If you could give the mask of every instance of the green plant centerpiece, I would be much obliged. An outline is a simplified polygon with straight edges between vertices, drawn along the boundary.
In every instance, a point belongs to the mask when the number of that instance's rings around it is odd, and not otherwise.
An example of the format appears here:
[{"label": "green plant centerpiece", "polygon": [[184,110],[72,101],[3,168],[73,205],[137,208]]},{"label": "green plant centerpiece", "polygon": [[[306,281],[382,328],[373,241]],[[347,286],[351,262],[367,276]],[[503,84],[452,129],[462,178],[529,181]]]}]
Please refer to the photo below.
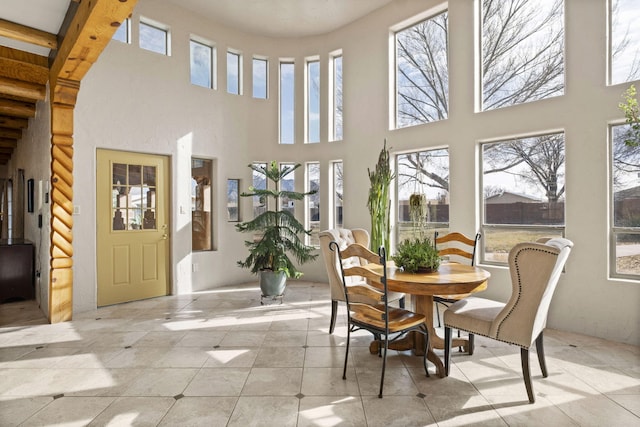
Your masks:
[{"label": "green plant centerpiece", "polygon": [[436,271],[440,265],[440,257],[435,246],[428,237],[415,237],[410,239],[406,239],[397,245],[395,254],[392,258],[398,268],[402,268],[405,272],[412,273],[426,273]]},{"label": "green plant centerpiece", "polygon": [[265,180],[265,190],[251,186],[248,191],[240,194],[241,197],[257,197],[266,204],[267,210],[257,215],[253,220],[240,223],[235,226],[238,232],[253,233],[253,239],[244,242],[249,251],[248,257],[244,260],[237,263],[240,267],[250,269],[252,273],[258,275],[263,298],[283,298],[287,277],[300,278],[303,273],[299,271],[289,256],[293,257],[299,265],[315,260],[319,254],[314,254],[315,248],[304,243],[301,237],[312,234],[310,230],[306,230],[291,212],[281,209],[281,199],[285,198],[289,200],[302,200],[305,196],[315,194],[316,190],[303,193],[282,189],[280,184],[284,179],[302,165],[297,164],[280,168],[274,160],[266,165],[253,164],[247,165]]}]

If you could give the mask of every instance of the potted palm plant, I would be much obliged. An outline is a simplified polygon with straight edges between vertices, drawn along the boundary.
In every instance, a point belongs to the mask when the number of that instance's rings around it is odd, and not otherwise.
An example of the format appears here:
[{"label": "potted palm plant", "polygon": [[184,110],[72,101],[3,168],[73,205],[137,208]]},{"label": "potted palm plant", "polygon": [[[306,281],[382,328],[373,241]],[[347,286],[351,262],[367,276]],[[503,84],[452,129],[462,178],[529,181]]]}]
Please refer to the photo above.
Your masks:
[{"label": "potted palm plant", "polygon": [[306,245],[301,237],[310,234],[291,212],[281,209],[281,199],[286,198],[290,200],[302,200],[305,196],[315,194],[316,190],[303,193],[282,189],[280,184],[283,179],[302,165],[298,164],[279,168],[277,162],[273,161],[265,166],[253,164],[248,165],[251,169],[263,177],[268,184],[266,189],[259,189],[251,186],[248,191],[240,194],[241,197],[257,197],[264,201],[271,210],[267,209],[251,220],[237,224],[236,229],[240,232],[253,233],[253,239],[244,242],[249,251],[248,257],[244,260],[238,261],[238,265],[243,268],[249,268],[251,272],[258,275],[263,298],[283,298],[287,277],[300,278],[303,273],[299,271],[289,256],[290,254],[300,265],[318,258],[318,254],[314,254],[314,247]]}]

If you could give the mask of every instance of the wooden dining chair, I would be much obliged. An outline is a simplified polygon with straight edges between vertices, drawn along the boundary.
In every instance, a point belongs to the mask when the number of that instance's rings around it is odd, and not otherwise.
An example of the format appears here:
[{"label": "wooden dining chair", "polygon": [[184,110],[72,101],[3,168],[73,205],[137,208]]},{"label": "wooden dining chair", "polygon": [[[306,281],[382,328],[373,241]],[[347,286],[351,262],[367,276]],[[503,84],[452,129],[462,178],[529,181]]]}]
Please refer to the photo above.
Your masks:
[{"label": "wooden dining chair", "polygon": [[[477,244],[481,237],[480,233],[476,234],[474,240],[461,233],[457,232],[452,232],[442,236],[436,231],[434,235],[434,241],[440,257],[449,257],[449,261],[457,262],[461,261],[474,267]],[[446,307],[464,298],[470,296],[470,294],[461,294],[459,295],[434,295],[434,299],[438,323],[438,327],[441,327],[441,318],[439,309],[439,305]],[[468,354],[472,355],[474,350],[473,345],[473,335],[469,334]],[[458,330],[458,337],[461,335]],[[461,346],[460,351],[463,351]]]},{"label": "wooden dining chair", "polygon": [[[360,330],[366,330],[372,333],[375,339],[382,343],[378,353],[382,360],[382,370],[378,397],[382,399],[388,347],[390,343],[405,336],[408,332],[413,331],[423,334],[425,343],[423,361],[426,376],[429,376],[427,364],[427,351],[429,347],[429,335],[425,321],[426,316],[400,308],[389,306],[388,298],[386,253],[384,247],[380,247],[377,255],[361,244],[355,243],[341,249],[337,242],[333,241],[329,245],[330,250],[335,252],[341,261],[340,266],[347,310],[348,326],[343,378],[346,379],[347,362],[349,353],[351,333]],[[382,284],[382,291],[374,288],[365,283],[347,286],[347,278],[357,276]],[[364,259],[369,263],[365,266],[361,265],[358,259]],[[356,302],[356,300],[363,301],[362,296],[367,302]]]},{"label": "wooden dining chair", "polygon": [[529,349],[535,341],[537,354],[543,377],[547,377],[547,372],[543,344],[543,333],[551,300],[566,261],[573,246],[570,240],[563,238],[552,238],[543,243],[537,242],[521,243],[514,246],[509,253],[509,264],[512,286],[512,292],[507,304],[477,297],[470,297],[452,304],[444,313],[445,335],[445,374],[449,375],[451,356],[452,328],[487,337],[503,342],[521,347],[521,362],[526,390],[530,403],[534,403],[535,399],[532,387],[529,365]]},{"label": "wooden dining chair", "polygon": [[[331,241],[335,241],[342,250],[352,243],[359,243],[366,247],[369,246],[370,238],[367,230],[358,228],[353,229],[337,228],[319,232],[320,245],[327,273],[331,295],[331,314],[329,330],[329,334],[332,334],[335,328],[338,309],[338,302],[345,301],[345,296],[340,268],[340,262],[336,253],[328,248]],[[399,307],[404,308],[405,302],[405,294],[398,292],[389,292],[389,302],[393,302],[398,301]],[[357,277],[349,277],[349,285],[355,285],[364,283],[364,279]],[[358,260],[358,262],[364,263],[364,260]]]}]

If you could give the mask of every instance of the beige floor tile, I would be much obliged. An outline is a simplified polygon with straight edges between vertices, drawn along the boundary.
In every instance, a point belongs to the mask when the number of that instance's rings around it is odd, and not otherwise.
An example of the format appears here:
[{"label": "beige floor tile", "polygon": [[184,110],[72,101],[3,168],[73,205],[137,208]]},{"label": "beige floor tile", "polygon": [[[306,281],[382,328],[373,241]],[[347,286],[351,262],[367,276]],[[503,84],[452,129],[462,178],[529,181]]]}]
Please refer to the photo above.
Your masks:
[{"label": "beige floor tile", "polygon": [[22,398],[12,397],[0,398],[0,425],[6,427],[17,426],[47,405],[53,401],[53,397],[26,397]]},{"label": "beige floor tile", "polygon": [[153,366],[168,368],[199,368],[203,366],[210,356],[209,355],[209,348],[193,347],[173,347],[167,351],[164,355],[153,364]]},{"label": "beige floor tile", "polygon": [[164,427],[173,427],[183,425],[193,427],[222,427],[226,426],[238,399],[237,397],[184,397],[177,400],[158,425]]},{"label": "beige floor tile", "polygon": [[239,396],[250,372],[250,368],[201,368],[184,391],[184,396]]},{"label": "beige floor tile", "polygon": [[422,398],[413,396],[385,396],[382,400],[375,396],[363,396],[363,403],[367,421],[367,426],[372,427],[396,427],[416,426],[435,425],[435,421]]},{"label": "beige floor tile", "polygon": [[71,427],[80,426],[86,426],[109,406],[116,399],[113,397],[64,397],[56,399],[25,421],[21,426],[28,427],[36,427],[62,425]]},{"label": "beige floor tile", "polygon": [[353,396],[305,396],[300,402],[297,427],[325,426],[347,426],[358,427],[367,425],[367,421],[365,415],[361,399]]},{"label": "beige floor tile", "polygon": [[607,395],[610,399],[628,410],[640,419],[640,395],[636,394],[636,395],[631,394],[629,395]]},{"label": "beige floor tile", "polygon": [[263,344],[264,347],[301,347],[306,345],[307,335],[307,331],[298,331],[293,330],[289,331],[270,331],[266,332]]},{"label": "beige floor tile", "polygon": [[258,347],[262,345],[264,341],[265,337],[265,332],[245,331],[233,331],[233,333],[230,333],[225,336],[220,343],[220,347]]},{"label": "beige floor tile", "polygon": [[299,393],[301,389],[302,373],[302,368],[252,368],[241,393],[244,396],[294,396]]},{"label": "beige floor tile", "polygon": [[[344,367],[344,362],[346,350],[344,347],[307,347],[304,362],[304,366],[309,368],[314,367]],[[353,360],[350,356],[349,362],[353,367]]]},{"label": "beige floor tile", "polygon": [[167,412],[175,402],[174,398],[170,397],[122,397],[117,399],[87,425],[92,426],[155,426],[160,422]]},{"label": "beige floor tile", "polygon": [[347,371],[347,378],[343,380],[343,367],[339,368],[305,368],[303,373],[302,388],[302,393],[306,396],[359,396],[359,391],[358,380],[353,368],[349,367]]},{"label": "beige floor tile", "polygon": [[458,426],[497,426],[506,427],[507,425],[497,412],[483,396],[455,396],[449,395],[447,396],[429,396],[424,400],[430,412],[436,421],[438,426],[445,426],[449,427]]},{"label": "beige floor tile", "polygon": [[295,427],[297,422],[297,416],[299,405],[299,399],[295,397],[253,396],[242,396],[238,400],[227,426],[230,427],[245,427],[249,426],[256,427]]},{"label": "beige floor tile", "polygon": [[305,349],[301,347],[262,347],[259,351],[254,363],[253,367],[292,367],[299,368],[303,367],[305,359]]},{"label": "beige floor tile", "polygon": [[200,331],[197,330],[193,331],[186,331],[184,336],[175,346],[188,347],[213,347],[219,344],[227,333],[226,331]]},{"label": "beige floor tile", "polygon": [[500,396],[485,396],[507,424],[510,426],[527,426],[536,425],[540,420],[544,420],[545,425],[557,427],[577,427],[576,422],[555,406],[547,399],[537,395],[535,404],[531,404],[527,401],[519,402],[515,402],[512,396],[498,395]]},{"label": "beige floor tile", "polygon": [[622,426],[635,426],[640,425],[640,419],[629,411],[607,397],[603,395],[596,395],[577,398],[573,398],[569,396],[549,396],[548,399],[564,413],[574,420],[579,426],[607,426],[611,425]]},{"label": "beige floor tile", "polygon": [[124,396],[159,396],[172,397],[183,393],[185,389],[198,372],[198,369],[178,368],[160,368],[156,369],[143,369],[131,384],[122,394]]},{"label": "beige floor tile", "polygon": [[209,357],[202,366],[206,368],[229,367],[239,368],[244,367],[249,368],[253,366],[259,351],[259,347],[234,347],[222,348],[222,347],[206,351]]},{"label": "beige floor tile", "polygon": [[[385,372],[383,392],[383,396],[392,396],[397,395],[410,396],[414,396],[419,392],[416,386],[406,368],[387,368]],[[361,396],[378,395],[379,393],[382,369],[381,365],[378,369],[359,368],[359,366],[356,366],[356,372]]]}]

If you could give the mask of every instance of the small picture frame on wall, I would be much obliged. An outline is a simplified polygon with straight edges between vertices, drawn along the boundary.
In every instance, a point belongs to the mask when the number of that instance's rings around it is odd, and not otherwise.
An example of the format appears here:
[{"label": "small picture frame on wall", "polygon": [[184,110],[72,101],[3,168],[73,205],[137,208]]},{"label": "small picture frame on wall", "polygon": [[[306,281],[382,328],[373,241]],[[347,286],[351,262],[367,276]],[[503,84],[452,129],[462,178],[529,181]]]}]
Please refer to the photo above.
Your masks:
[{"label": "small picture frame on wall", "polygon": [[229,222],[240,222],[239,207],[239,197],[240,179],[227,179],[227,214]]}]

